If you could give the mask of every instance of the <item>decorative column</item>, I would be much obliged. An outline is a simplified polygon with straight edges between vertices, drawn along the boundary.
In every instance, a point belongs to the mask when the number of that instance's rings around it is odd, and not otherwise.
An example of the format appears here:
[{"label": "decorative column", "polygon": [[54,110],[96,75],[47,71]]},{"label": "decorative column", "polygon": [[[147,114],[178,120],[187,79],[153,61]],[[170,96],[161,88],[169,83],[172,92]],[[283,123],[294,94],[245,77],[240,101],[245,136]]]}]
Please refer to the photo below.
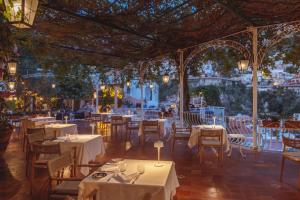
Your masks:
[{"label": "decorative column", "polygon": [[179,91],[180,97],[180,104],[179,108],[180,116],[180,126],[183,127],[183,115],[184,101],[183,103],[184,99],[184,88],[183,84],[184,80],[184,74],[185,72],[184,67],[183,52],[184,54],[183,50],[178,50],[180,58],[179,74],[180,78],[180,83],[179,87],[180,93]]},{"label": "decorative column", "polygon": [[257,78],[258,60],[258,37],[257,28],[255,27],[249,27],[249,31],[252,32],[252,44],[253,50],[252,48],[253,54],[253,70],[252,74],[253,88],[253,114],[253,147],[251,147],[255,150],[257,150],[258,146],[257,145]]}]

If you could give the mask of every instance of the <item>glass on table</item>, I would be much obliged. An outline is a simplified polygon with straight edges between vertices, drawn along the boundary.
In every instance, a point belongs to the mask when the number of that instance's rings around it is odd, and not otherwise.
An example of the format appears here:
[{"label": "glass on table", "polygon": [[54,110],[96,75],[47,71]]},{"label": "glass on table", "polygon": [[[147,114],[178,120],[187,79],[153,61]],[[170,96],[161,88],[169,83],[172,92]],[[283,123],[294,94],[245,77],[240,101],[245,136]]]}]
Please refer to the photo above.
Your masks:
[{"label": "glass on table", "polygon": [[143,174],[145,172],[145,168],[144,164],[138,164],[137,167],[137,171],[139,174]]},{"label": "glass on table", "polygon": [[125,172],[127,168],[127,163],[124,161],[120,161],[119,163],[119,167],[118,165],[120,172]]}]

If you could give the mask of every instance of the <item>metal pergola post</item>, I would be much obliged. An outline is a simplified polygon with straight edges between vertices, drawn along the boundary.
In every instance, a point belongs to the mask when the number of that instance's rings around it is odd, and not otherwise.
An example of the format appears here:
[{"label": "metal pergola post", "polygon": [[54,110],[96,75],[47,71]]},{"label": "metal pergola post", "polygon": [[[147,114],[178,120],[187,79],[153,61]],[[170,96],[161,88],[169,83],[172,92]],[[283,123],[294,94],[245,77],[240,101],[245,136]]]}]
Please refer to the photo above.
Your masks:
[{"label": "metal pergola post", "polygon": [[114,108],[116,112],[118,108],[118,87],[116,84],[114,87]]},{"label": "metal pergola post", "polygon": [[180,92],[180,105],[179,109],[180,115],[180,126],[183,127],[183,115],[184,101],[183,103],[184,99],[184,85],[183,87],[184,75],[185,72],[184,67],[184,57],[183,52],[184,54],[183,50],[178,50],[180,59],[179,73],[180,79],[180,84],[179,86],[180,90],[179,94]]},{"label": "metal pergola post", "polygon": [[99,86],[100,86],[98,82],[96,85],[96,104],[95,108],[96,110],[96,114],[100,113],[99,112],[98,105],[99,107],[99,99],[98,95],[99,91]]},{"label": "metal pergola post", "polygon": [[252,131],[253,137],[253,144],[252,148],[255,149],[257,149],[258,148],[257,143],[257,78],[258,60],[258,37],[257,28],[255,27],[251,27],[250,26],[249,31],[252,32],[252,44],[253,62],[252,82],[253,88],[253,111],[252,115],[253,119],[253,133]]}]

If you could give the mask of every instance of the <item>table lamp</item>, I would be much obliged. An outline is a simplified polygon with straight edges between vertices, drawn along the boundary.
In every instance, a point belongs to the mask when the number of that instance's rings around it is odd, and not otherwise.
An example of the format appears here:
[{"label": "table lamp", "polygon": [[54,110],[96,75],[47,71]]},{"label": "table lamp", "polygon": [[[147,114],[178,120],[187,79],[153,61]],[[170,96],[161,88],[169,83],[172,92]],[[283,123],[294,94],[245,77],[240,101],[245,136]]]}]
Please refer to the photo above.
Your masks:
[{"label": "table lamp", "polygon": [[92,135],[94,135],[95,123],[91,123],[90,125],[92,129]]},{"label": "table lamp", "polygon": [[68,121],[68,116],[64,116],[65,122],[67,125]]},{"label": "table lamp", "polygon": [[164,147],[164,143],[160,140],[159,140],[154,143],[154,147],[157,148],[158,152],[157,150],[158,154],[158,161],[155,165],[155,167],[162,167],[163,165],[164,164],[160,163],[160,148]]}]

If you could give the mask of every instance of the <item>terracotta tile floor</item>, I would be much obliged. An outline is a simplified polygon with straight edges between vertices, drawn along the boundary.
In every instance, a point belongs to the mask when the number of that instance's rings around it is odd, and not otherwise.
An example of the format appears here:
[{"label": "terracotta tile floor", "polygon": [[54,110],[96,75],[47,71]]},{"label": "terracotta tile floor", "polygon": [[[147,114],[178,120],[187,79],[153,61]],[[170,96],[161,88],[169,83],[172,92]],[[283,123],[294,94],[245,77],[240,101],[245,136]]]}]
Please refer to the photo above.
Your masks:
[{"label": "terracotta tile floor", "polygon": [[[206,162],[200,167],[199,161],[194,152],[191,152],[186,146],[186,142],[181,143],[177,143],[175,153],[171,156],[169,145],[165,145],[162,151],[162,159],[175,161],[177,174],[179,178],[180,186],[177,190],[176,200],[181,200],[300,200],[300,189],[297,189],[297,181],[299,173],[299,165],[287,161],[284,176],[284,183],[279,183],[279,176],[281,156],[279,152],[268,152],[258,153],[246,152],[247,158],[242,159],[235,148],[231,158],[226,158],[222,166],[216,165],[216,159],[210,152],[206,158]],[[30,195],[30,186],[28,181],[25,176],[25,167],[24,156],[21,147],[21,141],[13,137],[5,155],[4,159],[0,160],[0,199],[21,199],[45,199],[45,172],[40,172],[33,188],[33,196]],[[124,143],[120,142],[110,142],[106,142],[107,155],[96,160],[103,161],[115,157],[121,157],[141,159],[156,159],[156,151],[150,142],[143,148],[135,146],[126,151]],[[89,125],[81,122],[78,128],[80,133],[89,133],[90,129]]]}]

